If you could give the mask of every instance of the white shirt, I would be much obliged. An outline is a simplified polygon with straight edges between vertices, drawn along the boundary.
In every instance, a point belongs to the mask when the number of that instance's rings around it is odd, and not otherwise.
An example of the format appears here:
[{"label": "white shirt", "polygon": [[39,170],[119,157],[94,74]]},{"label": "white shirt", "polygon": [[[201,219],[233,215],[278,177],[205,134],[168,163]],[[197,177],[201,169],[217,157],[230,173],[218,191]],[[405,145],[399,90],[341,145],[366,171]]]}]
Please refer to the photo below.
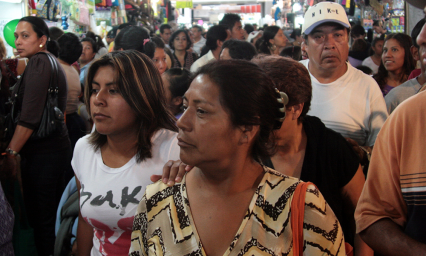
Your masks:
[{"label": "white shirt", "polygon": [[[339,133],[344,137],[348,137],[358,142],[358,145],[373,146],[380,130],[388,115],[385,102],[381,91],[378,85],[373,78],[356,69],[350,65],[347,65],[347,70],[345,74],[332,83],[326,84],[321,83],[310,73],[312,84],[312,98],[310,111],[306,114],[319,117],[327,127]],[[302,60],[301,62],[309,70],[308,66],[309,60]]]},{"label": "white shirt", "polygon": [[379,66],[375,64],[371,57],[371,56],[363,60],[362,65],[365,66],[366,66],[372,69],[373,73],[373,74],[377,74]]},{"label": "white shirt", "polygon": [[93,246],[90,255],[127,255],[130,247],[130,239],[134,217],[138,204],[145,192],[145,187],[151,183],[150,176],[154,174],[162,174],[162,168],[167,161],[179,159],[179,148],[177,144],[177,133],[165,129],[161,129],[155,133],[152,139],[152,157],[138,164],[135,155],[130,161],[120,168],[111,168],[104,164],[100,150],[95,150],[89,142],[89,135],[82,138],[76,143],[72,164],[75,174],[81,185],[80,196],[80,210],[83,217],[94,229]]},{"label": "white shirt", "polygon": [[108,54],[108,49],[105,47],[101,47],[95,55],[94,59],[96,60],[107,54]]},{"label": "white shirt", "polygon": [[206,39],[205,38],[201,36],[201,39],[199,41],[194,43],[193,45],[193,49],[199,56],[201,52],[201,48],[205,45],[206,41]]},{"label": "white shirt", "polygon": [[193,63],[190,69],[191,72],[195,72],[201,67],[208,63],[209,61],[214,60],[215,60],[215,58],[211,50],[209,52],[201,57]]}]

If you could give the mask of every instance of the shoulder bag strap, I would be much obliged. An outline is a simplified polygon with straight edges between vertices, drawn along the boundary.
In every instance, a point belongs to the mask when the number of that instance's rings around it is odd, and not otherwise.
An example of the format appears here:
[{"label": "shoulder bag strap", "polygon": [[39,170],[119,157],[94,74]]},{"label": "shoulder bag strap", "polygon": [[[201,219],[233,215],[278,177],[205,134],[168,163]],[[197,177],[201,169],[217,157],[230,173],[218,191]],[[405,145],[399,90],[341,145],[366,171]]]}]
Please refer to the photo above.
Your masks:
[{"label": "shoulder bag strap", "polygon": [[49,88],[48,92],[54,92],[55,88],[53,86],[53,82],[57,80],[58,76],[58,69],[56,61],[53,58],[50,54],[46,53],[45,53],[49,59],[50,62],[52,67],[52,71],[50,79]]},{"label": "shoulder bag strap", "polygon": [[303,248],[304,242],[303,229],[304,215],[305,203],[306,191],[309,185],[315,185],[310,182],[300,182],[297,186],[295,190],[291,204],[291,225],[293,237],[293,256],[303,256]]},{"label": "shoulder bag strap", "polygon": [[[295,190],[291,204],[291,223],[293,238],[293,256],[303,256],[303,252],[304,238],[303,233],[304,213],[306,193],[307,189],[309,185],[314,185],[316,188],[316,185],[310,182],[300,182],[297,186]],[[353,249],[351,245],[346,242],[345,245],[345,251],[347,256],[353,256]]]}]

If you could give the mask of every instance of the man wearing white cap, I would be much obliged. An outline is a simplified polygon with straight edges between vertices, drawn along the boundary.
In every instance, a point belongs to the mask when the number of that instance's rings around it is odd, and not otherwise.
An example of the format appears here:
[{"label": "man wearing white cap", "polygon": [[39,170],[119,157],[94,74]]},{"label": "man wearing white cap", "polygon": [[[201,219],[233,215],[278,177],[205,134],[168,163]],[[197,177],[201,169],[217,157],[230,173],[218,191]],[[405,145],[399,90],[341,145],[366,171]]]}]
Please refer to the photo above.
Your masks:
[{"label": "man wearing white cap", "polygon": [[[309,59],[301,61],[310,72],[313,90],[311,109],[307,114],[319,117],[327,127],[340,133],[352,143],[357,150],[362,162],[368,159],[377,136],[388,115],[384,99],[378,85],[373,78],[356,69],[347,63],[349,48],[348,42],[349,38],[350,26],[345,10],[340,4],[329,2],[321,2],[311,7],[305,14],[302,30]],[[360,145],[359,149],[356,144]]]}]

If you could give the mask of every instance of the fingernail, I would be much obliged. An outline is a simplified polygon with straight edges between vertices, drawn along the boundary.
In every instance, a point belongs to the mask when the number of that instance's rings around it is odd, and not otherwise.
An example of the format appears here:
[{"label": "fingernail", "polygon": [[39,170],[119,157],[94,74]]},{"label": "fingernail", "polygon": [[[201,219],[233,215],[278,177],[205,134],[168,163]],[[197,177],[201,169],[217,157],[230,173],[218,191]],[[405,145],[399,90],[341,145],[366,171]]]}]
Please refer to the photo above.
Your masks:
[{"label": "fingernail", "polygon": [[190,170],[190,166],[186,166],[185,169],[185,171],[189,171]]},{"label": "fingernail", "polygon": [[173,186],[174,184],[174,182],[172,181],[170,181],[166,184],[169,186]]},{"label": "fingernail", "polygon": [[164,184],[167,184],[168,180],[167,178],[163,178],[163,180],[162,180]]},{"label": "fingernail", "polygon": [[181,181],[181,177],[176,177],[175,180],[176,182],[180,182]]}]

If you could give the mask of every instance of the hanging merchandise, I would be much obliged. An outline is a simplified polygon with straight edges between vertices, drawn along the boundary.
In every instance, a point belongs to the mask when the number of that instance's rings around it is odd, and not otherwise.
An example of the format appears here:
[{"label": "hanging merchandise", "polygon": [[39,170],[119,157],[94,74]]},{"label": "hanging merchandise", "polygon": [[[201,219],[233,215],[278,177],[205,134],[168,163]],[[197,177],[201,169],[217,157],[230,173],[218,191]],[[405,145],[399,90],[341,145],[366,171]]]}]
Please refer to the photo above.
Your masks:
[{"label": "hanging merchandise", "polygon": [[124,0],[112,0],[111,2],[112,6],[111,15],[111,23],[113,26],[125,23],[127,22],[126,10],[125,9]]},{"label": "hanging merchandise", "polygon": [[71,15],[72,1],[64,0],[60,0],[61,6],[61,20],[63,16],[65,16],[69,17]]},{"label": "hanging merchandise", "polygon": [[72,3],[70,19],[75,23],[78,25],[89,26],[90,24],[89,8],[85,5],[85,0],[81,0],[84,2],[82,2],[75,0]]},{"label": "hanging merchandise", "polygon": [[37,14],[37,18],[38,17],[52,21],[56,21],[59,20],[55,17],[60,13],[61,8],[60,1],[58,0],[41,0],[37,3],[36,8],[38,10]]},{"label": "hanging merchandise", "polygon": [[111,11],[111,26],[116,26],[118,25],[117,12],[116,8],[113,7]]},{"label": "hanging merchandise", "polygon": [[87,0],[87,4],[89,12],[90,13],[94,13],[95,9],[95,0]]},{"label": "hanging merchandise", "polygon": [[193,8],[193,1],[191,0],[177,0],[176,3],[176,8]]},{"label": "hanging merchandise", "polygon": [[34,0],[29,0],[28,3],[29,7],[34,10],[35,8],[36,10],[36,6]]},{"label": "hanging merchandise", "polygon": [[370,4],[371,6],[374,10],[379,16],[382,16],[384,11],[384,6],[377,0],[370,0]]},{"label": "hanging merchandise", "polygon": [[62,16],[61,18],[62,22],[61,27],[62,25],[63,30],[67,30],[69,28],[69,24],[67,22],[67,18],[68,20],[67,16]]}]

